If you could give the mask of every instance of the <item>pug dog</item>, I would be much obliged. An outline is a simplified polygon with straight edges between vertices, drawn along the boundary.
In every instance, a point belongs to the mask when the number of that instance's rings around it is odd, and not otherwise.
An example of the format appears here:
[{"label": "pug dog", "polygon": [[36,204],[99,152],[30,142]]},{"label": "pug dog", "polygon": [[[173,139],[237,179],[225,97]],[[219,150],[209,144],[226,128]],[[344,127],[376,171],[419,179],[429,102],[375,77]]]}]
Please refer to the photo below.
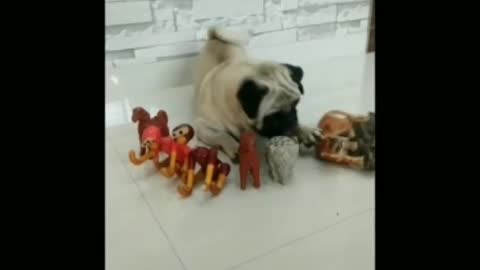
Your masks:
[{"label": "pug dog", "polygon": [[233,161],[238,160],[239,140],[241,134],[248,131],[253,131],[263,137],[286,136],[297,137],[299,143],[308,146],[313,146],[320,137],[320,130],[299,125],[296,108],[299,103],[304,92],[302,81],[304,73],[301,67],[290,64],[267,61],[258,61],[248,57],[245,48],[252,35],[248,32],[231,32],[222,28],[215,27],[208,30],[208,40],[196,60],[194,68],[194,89],[195,93],[194,102],[195,111],[194,123],[199,141],[211,146],[219,146]]}]

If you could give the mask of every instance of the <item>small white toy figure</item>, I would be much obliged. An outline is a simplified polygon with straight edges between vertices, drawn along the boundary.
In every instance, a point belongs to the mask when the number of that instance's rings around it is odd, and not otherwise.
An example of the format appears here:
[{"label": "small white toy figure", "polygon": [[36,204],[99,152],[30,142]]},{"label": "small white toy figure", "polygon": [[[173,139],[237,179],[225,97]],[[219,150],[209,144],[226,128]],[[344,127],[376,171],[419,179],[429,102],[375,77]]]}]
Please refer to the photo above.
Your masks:
[{"label": "small white toy figure", "polygon": [[292,138],[285,136],[277,136],[272,138],[267,142],[266,147],[266,158],[269,169],[270,176],[273,180],[278,182],[283,185],[293,177],[293,170],[294,166],[299,154],[299,146],[298,142],[296,138]]}]

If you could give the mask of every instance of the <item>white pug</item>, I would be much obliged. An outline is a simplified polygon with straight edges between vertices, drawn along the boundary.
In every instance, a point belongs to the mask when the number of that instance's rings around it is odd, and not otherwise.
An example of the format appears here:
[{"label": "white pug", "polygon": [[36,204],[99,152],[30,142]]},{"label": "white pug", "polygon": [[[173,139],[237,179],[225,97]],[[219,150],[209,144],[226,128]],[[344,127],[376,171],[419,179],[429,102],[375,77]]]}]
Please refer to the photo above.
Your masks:
[{"label": "white pug", "polygon": [[218,28],[213,28],[209,30],[207,43],[200,53],[194,68],[195,108],[195,117],[194,122],[199,140],[210,146],[220,146],[227,155],[234,160],[238,158],[239,142],[240,134],[246,131],[254,131],[261,136],[269,138],[276,136],[296,136],[301,144],[312,146],[321,135],[318,129],[304,127],[298,123],[296,107],[299,102],[304,90],[301,81],[303,77],[303,71],[300,67],[292,65],[267,61],[256,61],[248,57],[244,47],[250,39],[250,33],[234,33]]}]

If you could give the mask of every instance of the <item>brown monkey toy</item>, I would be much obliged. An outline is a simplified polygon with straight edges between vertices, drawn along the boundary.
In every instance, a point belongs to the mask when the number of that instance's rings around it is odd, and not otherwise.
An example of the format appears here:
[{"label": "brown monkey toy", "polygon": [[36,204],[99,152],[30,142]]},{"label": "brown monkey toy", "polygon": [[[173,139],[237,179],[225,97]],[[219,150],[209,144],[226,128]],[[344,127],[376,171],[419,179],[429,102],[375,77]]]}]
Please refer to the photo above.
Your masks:
[{"label": "brown monkey toy", "polygon": [[177,126],[172,130],[172,136],[176,143],[180,145],[187,145],[189,141],[193,138],[195,134],[194,130],[192,126],[188,124],[181,124]]},{"label": "brown monkey toy", "polygon": [[[189,157],[191,150],[189,146],[187,145],[194,136],[195,132],[192,126],[184,123],[177,126],[172,130],[172,137],[176,145],[177,150],[173,153],[170,154],[170,158],[170,162],[174,164],[177,160],[181,162],[175,165],[171,165],[174,167],[177,166],[174,170],[176,171],[177,175],[181,175],[182,179],[185,177],[188,169],[188,163]],[[175,159],[176,160],[171,160],[173,154]],[[180,168],[178,165],[182,164]]]}]

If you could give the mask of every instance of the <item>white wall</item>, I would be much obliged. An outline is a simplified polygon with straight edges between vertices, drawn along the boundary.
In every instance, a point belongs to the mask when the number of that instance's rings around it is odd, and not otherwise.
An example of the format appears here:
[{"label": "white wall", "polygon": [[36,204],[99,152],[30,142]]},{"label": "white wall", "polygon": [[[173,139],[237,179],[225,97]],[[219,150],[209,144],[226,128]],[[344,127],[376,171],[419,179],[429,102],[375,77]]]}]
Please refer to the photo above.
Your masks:
[{"label": "white wall", "polygon": [[[188,69],[189,63],[188,59],[197,53],[206,38],[206,30],[213,25],[220,25],[236,29],[253,29],[255,36],[248,46],[259,55],[273,53],[277,47],[290,46],[296,50],[303,48],[320,48],[324,42],[329,49],[322,53],[334,55],[337,51],[354,46],[358,50],[364,50],[366,46],[367,29],[370,12],[370,0],[149,0],[106,0],[106,65],[110,68],[117,68],[139,63],[169,63],[179,63]],[[354,35],[362,37],[357,39],[350,39]],[[306,45],[312,42],[319,45]]]}]

